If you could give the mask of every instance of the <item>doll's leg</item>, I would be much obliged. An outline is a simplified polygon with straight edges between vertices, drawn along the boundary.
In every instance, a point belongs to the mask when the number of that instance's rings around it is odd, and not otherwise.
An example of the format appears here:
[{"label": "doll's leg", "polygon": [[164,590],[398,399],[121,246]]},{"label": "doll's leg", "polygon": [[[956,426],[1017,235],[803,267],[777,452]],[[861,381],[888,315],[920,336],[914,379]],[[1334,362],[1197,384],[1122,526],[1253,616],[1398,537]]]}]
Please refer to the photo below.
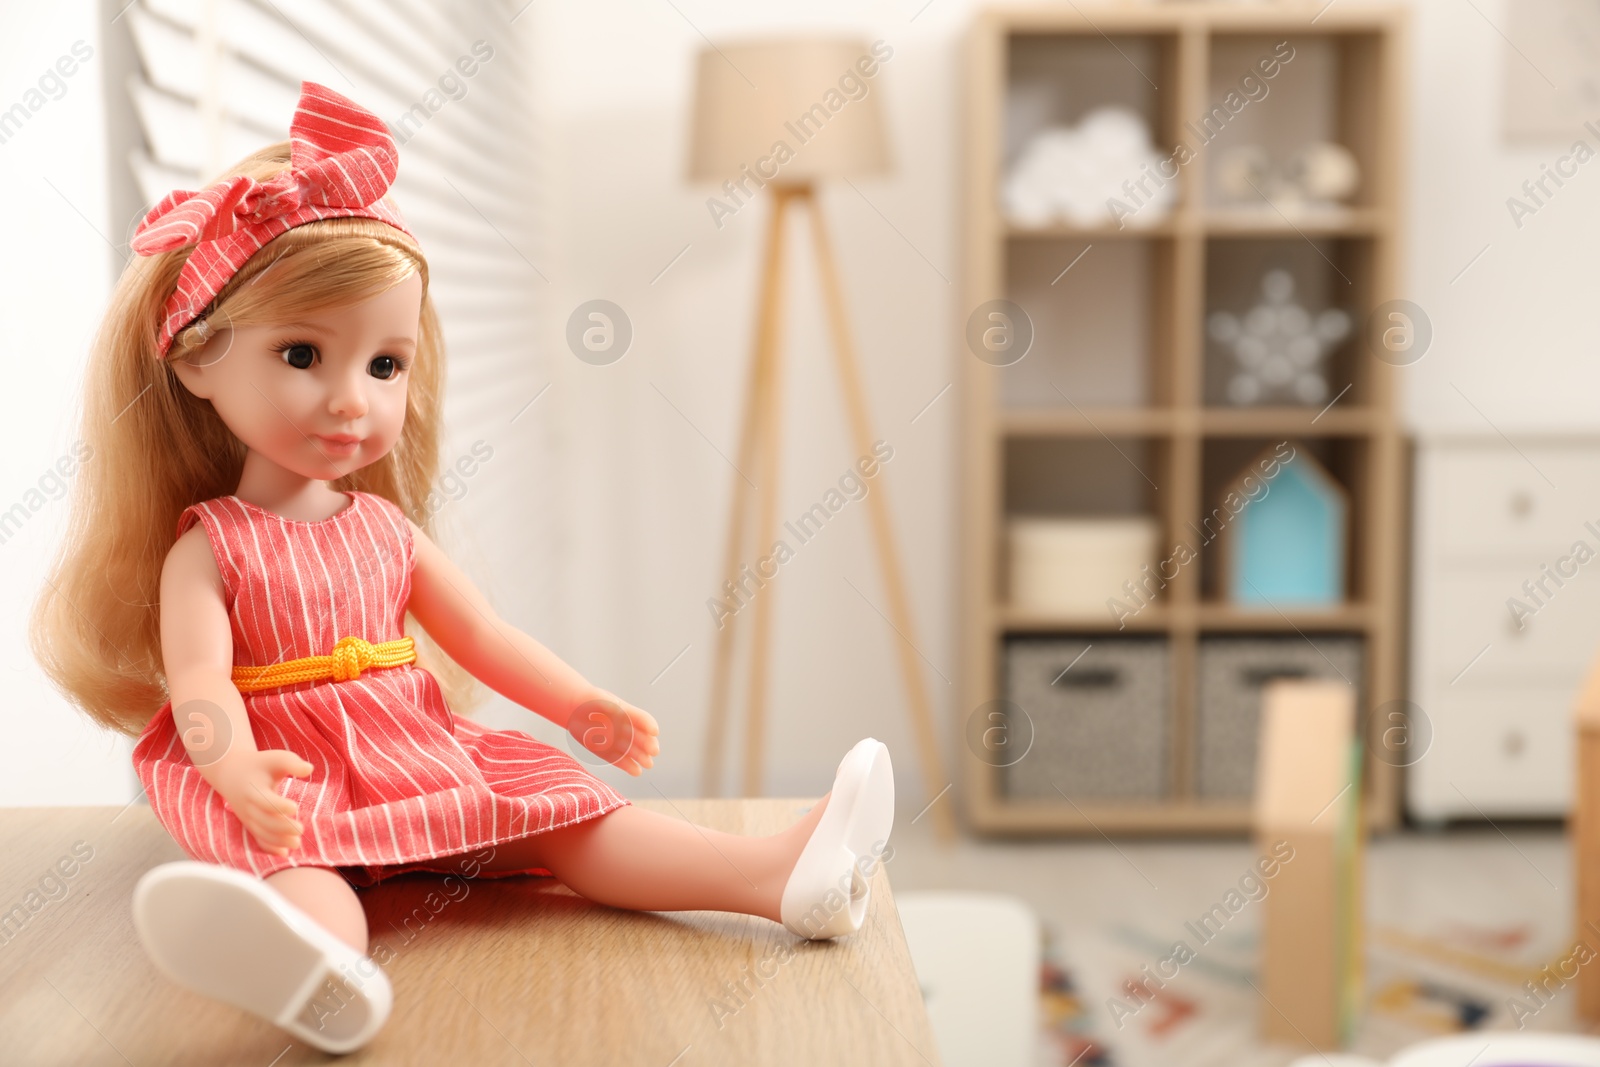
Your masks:
[{"label": "doll's leg", "polygon": [[780,906],[784,886],[825,807],[827,795],[793,825],[773,836],[736,835],[692,824],[680,818],[631,805],[581,823],[500,845],[486,870],[548,869],[573,891],[594,902],[631,910],[718,910],[757,915],[781,922]]},{"label": "doll's leg", "polygon": [[314,867],[295,867],[274,872],[265,879],[268,884],[324,927],[363,954],[368,950],[368,930],[365,913],[352,887],[337,871]]}]

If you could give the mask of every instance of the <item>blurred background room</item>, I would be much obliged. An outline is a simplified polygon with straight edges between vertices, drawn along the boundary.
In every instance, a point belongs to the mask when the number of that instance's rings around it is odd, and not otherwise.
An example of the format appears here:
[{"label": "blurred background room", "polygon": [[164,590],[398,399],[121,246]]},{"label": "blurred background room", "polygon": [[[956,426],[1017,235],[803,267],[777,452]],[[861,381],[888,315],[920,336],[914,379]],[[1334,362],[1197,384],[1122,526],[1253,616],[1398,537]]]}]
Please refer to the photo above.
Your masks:
[{"label": "blurred background room", "polygon": [[[849,743],[871,734],[894,753],[898,808],[888,875],[929,1023],[906,1041],[927,1062],[1043,1065],[1600,1064],[1586,1035],[1600,1014],[1600,675],[1600,350],[1592,316],[1599,272],[1600,12],[1580,0],[1052,0],[1000,7],[973,0],[460,0],[0,0],[0,203],[5,203],[0,329],[11,378],[0,394],[0,650],[8,676],[0,808],[139,804],[128,738],[99,730],[53,689],[27,649],[27,614],[66,516],[84,355],[141,216],[169,188],[193,188],[264,142],[283,138],[302,78],[352,96],[387,120],[402,160],[393,193],[426,250],[449,353],[443,476],[429,505],[444,545],[508,620],[661,723],[661,756],[642,778],[596,770],[629,798],[819,797]],[[565,746],[562,730],[485,689],[473,717]]]}]

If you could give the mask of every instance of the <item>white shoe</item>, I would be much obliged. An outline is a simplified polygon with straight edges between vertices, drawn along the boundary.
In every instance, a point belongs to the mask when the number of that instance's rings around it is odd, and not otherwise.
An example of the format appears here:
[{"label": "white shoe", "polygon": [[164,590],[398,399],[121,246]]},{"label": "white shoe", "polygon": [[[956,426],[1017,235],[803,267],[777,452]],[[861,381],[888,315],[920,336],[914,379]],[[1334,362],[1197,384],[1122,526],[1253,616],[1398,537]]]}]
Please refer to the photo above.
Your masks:
[{"label": "white shoe", "polygon": [[153,868],[140,878],[133,897],[133,919],[141,943],[158,968],[179,985],[251,1012],[325,1052],[347,1052],[362,1047],[381,1029],[392,1007],[392,986],[378,964],[334,935],[260,879],[225,866],[182,860]]},{"label": "white shoe", "polygon": [[857,743],[841,760],[827,805],[793,868],[782,894],[780,912],[784,926],[796,935],[813,940],[836,937],[859,930],[866,916],[872,870],[887,844],[894,816],[894,787],[889,752],[883,743],[869,737]]}]

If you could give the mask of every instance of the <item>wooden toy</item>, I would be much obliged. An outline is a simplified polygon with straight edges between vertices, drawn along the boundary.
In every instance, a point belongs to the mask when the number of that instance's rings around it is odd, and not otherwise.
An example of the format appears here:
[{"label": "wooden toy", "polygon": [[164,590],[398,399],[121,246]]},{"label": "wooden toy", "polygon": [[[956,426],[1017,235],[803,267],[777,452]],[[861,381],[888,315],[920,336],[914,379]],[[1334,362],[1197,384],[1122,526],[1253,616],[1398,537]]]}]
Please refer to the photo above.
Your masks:
[{"label": "wooden toy", "polygon": [[1362,963],[1361,873],[1364,841],[1360,781],[1361,747],[1356,734],[1355,692],[1342,681],[1284,680],[1267,685],[1264,697],[1254,818],[1260,868],[1268,893],[1262,900],[1262,952],[1256,988],[1262,1000],[1258,1014],[1261,1037],[1324,1050],[1340,1047],[1348,1042],[1361,999]]},{"label": "wooden toy", "polygon": [[1284,445],[1263,451],[1226,489],[1216,511],[1233,517],[1220,529],[1224,566],[1224,588],[1230,601],[1241,605],[1332,607],[1344,601],[1348,503],[1346,491],[1305,447],[1292,447],[1284,460]]},{"label": "wooden toy", "polygon": [[[1575,884],[1575,940],[1594,948],[1600,947],[1600,658],[1596,659],[1576,700],[1574,716],[1576,761],[1575,795],[1568,825],[1572,850]],[[1578,969],[1576,1007],[1579,1018],[1600,1023],[1600,960]]]}]

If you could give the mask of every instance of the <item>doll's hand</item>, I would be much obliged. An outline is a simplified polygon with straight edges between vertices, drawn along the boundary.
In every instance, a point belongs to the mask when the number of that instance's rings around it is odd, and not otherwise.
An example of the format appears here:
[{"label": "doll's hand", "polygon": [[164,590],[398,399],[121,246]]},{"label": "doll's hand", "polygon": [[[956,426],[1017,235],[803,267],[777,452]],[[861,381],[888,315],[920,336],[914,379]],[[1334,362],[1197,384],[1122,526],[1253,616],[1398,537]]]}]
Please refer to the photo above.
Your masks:
[{"label": "doll's hand", "polygon": [[607,691],[600,690],[574,710],[568,720],[568,730],[585,748],[633,776],[641,775],[643,769],[653,766],[653,756],[659,753],[659,726],[651,715]]},{"label": "doll's hand", "polygon": [[263,849],[283,856],[299,846],[303,825],[294,818],[298,808],[294,801],[277,793],[277,784],[287,776],[307,777],[313,769],[312,764],[288,750],[252,750],[233,752],[214,765],[209,778],[213,787],[223,798]]}]

